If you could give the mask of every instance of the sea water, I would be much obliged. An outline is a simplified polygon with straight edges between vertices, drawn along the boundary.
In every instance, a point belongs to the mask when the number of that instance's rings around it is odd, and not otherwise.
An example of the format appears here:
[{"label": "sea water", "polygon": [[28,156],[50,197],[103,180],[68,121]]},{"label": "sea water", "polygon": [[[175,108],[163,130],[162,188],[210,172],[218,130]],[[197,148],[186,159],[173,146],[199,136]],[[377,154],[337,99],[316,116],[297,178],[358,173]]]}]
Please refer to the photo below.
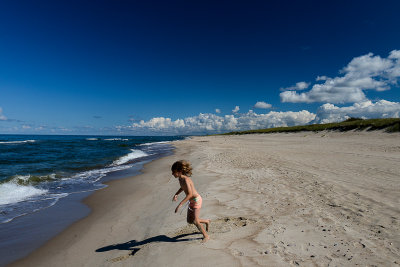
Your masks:
[{"label": "sea water", "polygon": [[11,223],[15,218],[33,213],[57,204],[59,200],[72,194],[93,191],[103,188],[102,179],[109,173],[128,169],[139,163],[170,154],[173,147],[168,143],[173,140],[178,140],[184,138],[179,136],[169,137],[94,136],[54,136],[32,135],[0,135],[0,225]]}]

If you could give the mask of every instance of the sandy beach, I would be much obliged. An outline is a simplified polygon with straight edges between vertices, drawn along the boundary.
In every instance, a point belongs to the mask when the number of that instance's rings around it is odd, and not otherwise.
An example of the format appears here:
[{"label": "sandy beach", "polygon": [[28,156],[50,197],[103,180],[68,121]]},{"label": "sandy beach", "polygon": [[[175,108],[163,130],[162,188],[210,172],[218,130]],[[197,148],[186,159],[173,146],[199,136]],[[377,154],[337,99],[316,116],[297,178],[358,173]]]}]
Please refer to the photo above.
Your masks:
[{"label": "sandy beach", "polygon": [[[262,134],[258,135],[194,137],[187,140],[174,142],[175,154],[146,164],[142,175],[109,182],[109,187],[98,191],[83,201],[92,209],[89,216],[75,223],[27,257],[14,263],[9,266],[282,266],[400,266],[400,133],[389,134],[381,132],[302,132],[287,134]],[[170,167],[173,162],[180,159],[186,159],[192,162],[194,169],[192,177],[197,190],[204,198],[200,217],[212,219],[209,232],[212,239],[202,245],[201,236],[195,226],[186,224],[186,211],[174,213],[177,203],[170,201],[178,188],[178,181],[171,175]]]}]

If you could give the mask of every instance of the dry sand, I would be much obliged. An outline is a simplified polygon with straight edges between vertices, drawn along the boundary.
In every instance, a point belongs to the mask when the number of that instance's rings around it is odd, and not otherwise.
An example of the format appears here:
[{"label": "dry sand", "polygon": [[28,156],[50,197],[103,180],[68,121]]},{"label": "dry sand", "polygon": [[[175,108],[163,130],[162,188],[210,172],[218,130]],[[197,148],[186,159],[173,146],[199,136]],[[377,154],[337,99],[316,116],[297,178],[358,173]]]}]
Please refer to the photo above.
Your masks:
[{"label": "dry sand", "polygon": [[[342,133],[322,132],[310,133],[200,137],[173,143],[177,148],[175,155],[161,159],[146,165],[143,175],[111,182],[108,188],[98,191],[84,201],[94,210],[89,216],[73,225],[26,258],[12,266],[291,266],[400,266],[400,133],[388,134],[380,132],[352,132]],[[189,159],[194,165],[193,180],[197,190],[203,197],[202,218],[212,219],[210,230],[211,240],[204,244],[200,242],[201,236],[194,226],[186,224],[186,212],[175,214],[176,202],[170,202],[178,187],[178,181],[170,175],[170,166],[176,159]]]}]

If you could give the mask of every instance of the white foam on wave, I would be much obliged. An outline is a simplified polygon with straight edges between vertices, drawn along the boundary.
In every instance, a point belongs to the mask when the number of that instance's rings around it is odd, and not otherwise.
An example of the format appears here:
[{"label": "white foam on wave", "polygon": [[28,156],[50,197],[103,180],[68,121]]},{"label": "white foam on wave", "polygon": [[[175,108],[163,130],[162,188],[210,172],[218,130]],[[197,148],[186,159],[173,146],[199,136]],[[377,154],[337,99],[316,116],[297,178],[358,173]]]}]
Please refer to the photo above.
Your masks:
[{"label": "white foam on wave", "polygon": [[95,141],[99,139],[97,138],[86,138],[86,140],[91,141]]},{"label": "white foam on wave", "polygon": [[106,141],[128,141],[129,139],[115,138],[112,138],[108,139],[103,139]]},{"label": "white foam on wave", "polygon": [[32,143],[37,141],[35,140],[24,140],[20,141],[0,141],[0,144],[17,144],[28,143]]},{"label": "white foam on wave", "polygon": [[148,154],[140,150],[131,149],[132,152],[122,157],[117,160],[114,161],[112,165],[121,165],[126,163],[134,159],[143,157],[148,156]]},{"label": "white foam on wave", "polygon": [[29,186],[19,185],[11,181],[6,183],[0,184],[0,205],[4,205],[9,204],[20,202],[28,199],[32,197],[45,194],[48,190],[39,189],[32,186]]},{"label": "white foam on wave", "polygon": [[66,180],[73,181],[79,181],[79,179],[88,180],[86,179],[91,179],[92,182],[96,182],[100,180],[102,178],[109,173],[126,169],[131,168],[133,165],[128,164],[124,165],[114,165],[114,163],[106,168],[91,170],[79,173],[74,176],[70,178],[64,178],[60,180],[68,181]]},{"label": "white foam on wave", "polygon": [[173,142],[171,141],[162,141],[158,142],[154,142],[144,143],[140,145],[142,146],[146,146],[158,144],[167,144]]}]

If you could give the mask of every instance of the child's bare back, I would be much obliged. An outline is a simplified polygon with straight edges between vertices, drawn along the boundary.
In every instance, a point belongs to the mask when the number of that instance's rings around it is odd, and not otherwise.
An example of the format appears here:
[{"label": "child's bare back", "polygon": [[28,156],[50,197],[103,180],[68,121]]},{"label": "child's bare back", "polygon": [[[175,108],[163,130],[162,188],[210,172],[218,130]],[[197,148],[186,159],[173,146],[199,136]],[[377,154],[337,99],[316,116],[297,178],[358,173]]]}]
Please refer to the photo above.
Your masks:
[{"label": "child's bare back", "polygon": [[179,178],[179,182],[181,187],[184,191],[187,196],[191,190],[193,197],[195,197],[199,196],[199,195],[194,186],[193,182],[190,178],[190,177],[182,175],[182,176],[183,177]]}]

